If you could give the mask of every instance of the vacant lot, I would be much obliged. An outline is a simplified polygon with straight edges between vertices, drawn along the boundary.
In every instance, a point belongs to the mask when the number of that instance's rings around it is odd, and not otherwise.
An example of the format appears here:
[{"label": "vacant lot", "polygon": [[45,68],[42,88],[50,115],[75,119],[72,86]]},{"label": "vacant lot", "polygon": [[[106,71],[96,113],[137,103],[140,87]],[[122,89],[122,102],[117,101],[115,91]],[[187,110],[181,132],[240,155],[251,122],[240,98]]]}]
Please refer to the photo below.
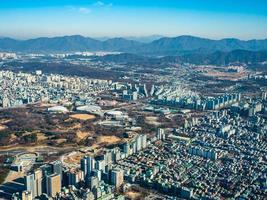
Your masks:
[{"label": "vacant lot", "polygon": [[7,127],[3,125],[0,125],[0,131],[5,130]]},{"label": "vacant lot", "polygon": [[158,117],[152,116],[148,116],[145,118],[145,122],[148,124],[156,126],[160,126],[161,124],[162,123],[158,122]]},{"label": "vacant lot", "polygon": [[71,118],[85,121],[88,120],[95,119],[95,116],[94,115],[86,114],[74,114],[69,116],[71,117]]},{"label": "vacant lot", "polygon": [[131,200],[140,200],[142,195],[140,192],[130,191],[128,193],[127,191],[125,195],[128,197],[126,198],[129,198]]},{"label": "vacant lot", "polygon": [[101,118],[94,115],[83,113],[74,113],[70,114],[58,113],[51,113],[47,112],[48,105],[30,105],[23,108],[16,108],[8,109],[4,111],[0,111],[0,123],[1,127],[0,132],[0,148],[23,147],[47,146],[62,147],[67,147],[79,145],[82,146],[89,146],[96,145],[100,146],[112,144],[120,142],[123,134],[125,130],[114,127],[105,128],[94,123]]},{"label": "vacant lot", "polygon": [[0,111],[0,146],[4,147],[10,145],[40,145],[45,144],[54,146],[68,144],[72,144],[77,142],[81,142],[82,140],[87,138],[88,134],[87,134],[91,129],[91,123],[85,120],[91,119],[95,119],[95,115],[79,114],[75,114],[71,116],[67,114],[57,113],[47,113],[47,107],[35,105],[32,105],[24,108],[16,108],[8,109],[4,111]]},{"label": "vacant lot", "polygon": [[117,143],[122,141],[122,139],[116,136],[99,136],[97,139],[97,143],[101,144],[99,143],[112,144]]}]

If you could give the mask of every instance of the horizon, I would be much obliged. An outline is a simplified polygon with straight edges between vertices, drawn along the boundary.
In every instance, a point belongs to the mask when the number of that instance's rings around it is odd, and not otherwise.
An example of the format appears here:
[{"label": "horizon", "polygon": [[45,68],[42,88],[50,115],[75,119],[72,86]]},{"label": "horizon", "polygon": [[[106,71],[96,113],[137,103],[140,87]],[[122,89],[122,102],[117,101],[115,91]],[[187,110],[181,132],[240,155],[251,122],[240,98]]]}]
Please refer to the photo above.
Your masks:
[{"label": "horizon", "polygon": [[70,35],[81,35],[94,38],[105,37],[145,37],[153,35],[162,35],[166,37],[175,37],[181,35],[191,35],[199,37],[212,39],[237,38],[241,40],[260,39],[267,38],[267,14],[265,10],[267,6],[267,2],[263,0],[259,0],[255,2],[247,0],[238,0],[234,2],[230,0],[226,0],[222,2],[215,2],[212,0],[207,0],[204,2],[200,0],[182,0],[178,2],[159,0],[150,0],[144,1],[138,0],[134,2],[119,0],[64,0],[66,1],[52,0],[43,1],[37,0],[23,0],[16,2],[2,0],[0,10],[0,25],[2,28],[0,31],[0,36],[26,40],[25,39],[44,37],[50,37]]},{"label": "horizon", "polygon": [[[138,39],[154,37],[158,37],[158,39],[154,39],[150,40],[153,41],[158,40],[164,38],[171,38],[188,37],[192,37],[201,39],[205,39],[217,41],[229,39],[233,39],[242,41],[261,40],[267,40],[267,37],[263,38],[255,38],[243,39],[235,37],[214,38],[204,37],[196,35],[175,35],[171,36],[165,35],[155,35],[157,34],[152,35],[134,36],[135,35],[123,36],[113,36],[115,37],[109,36],[98,36],[94,37],[89,35],[76,34],[68,35],[61,34],[63,35],[45,36],[38,36],[30,38],[20,38],[5,36],[1,36],[0,34],[0,39],[12,39],[20,41],[34,40],[37,39],[46,38],[53,39],[51,38],[69,37],[80,36],[86,38],[88,38],[100,41],[104,41],[112,39],[123,39],[133,41],[138,41]],[[135,37],[136,39],[136,40],[134,39]],[[139,42],[143,43],[140,41],[139,41]]]}]

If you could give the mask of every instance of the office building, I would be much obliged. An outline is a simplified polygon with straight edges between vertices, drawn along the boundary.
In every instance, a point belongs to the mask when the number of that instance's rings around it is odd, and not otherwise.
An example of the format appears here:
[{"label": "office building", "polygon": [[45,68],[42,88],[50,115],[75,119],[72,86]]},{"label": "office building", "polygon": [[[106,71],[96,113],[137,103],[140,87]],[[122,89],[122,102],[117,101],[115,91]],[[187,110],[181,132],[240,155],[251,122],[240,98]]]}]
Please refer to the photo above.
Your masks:
[{"label": "office building", "polygon": [[81,161],[81,168],[84,173],[85,178],[86,177],[91,175],[91,173],[95,168],[95,159],[93,157],[89,156],[85,156]]},{"label": "office building", "polygon": [[54,173],[59,174],[61,178],[62,181],[62,165],[61,161],[58,160],[51,163],[52,164],[53,172]]},{"label": "office building", "polygon": [[25,177],[25,187],[26,191],[30,191],[32,195],[33,199],[34,198],[37,196],[36,191],[36,186],[35,182],[34,173],[29,173],[31,174],[27,174]]},{"label": "office building", "polygon": [[43,192],[42,187],[42,183],[43,179],[42,172],[40,169],[38,169],[34,171],[35,185],[36,190],[35,193],[36,191],[36,196],[40,196],[42,193]]},{"label": "office building", "polygon": [[164,129],[160,128],[158,128],[157,133],[157,139],[160,140],[165,140],[165,133]]},{"label": "office building", "polygon": [[72,185],[77,186],[80,182],[84,180],[84,172],[80,170],[76,169],[78,170],[74,169],[70,169],[67,173],[68,181],[68,185]]},{"label": "office building", "polygon": [[46,180],[47,186],[46,184],[47,191],[47,195],[50,197],[54,197],[52,198],[56,197],[57,193],[59,193],[61,190],[61,178],[59,174],[53,173],[55,174],[52,174],[47,177],[47,182]]},{"label": "office building", "polygon": [[123,183],[124,179],[124,171],[121,169],[118,168],[111,170],[111,184],[115,186],[116,188],[120,187]]}]

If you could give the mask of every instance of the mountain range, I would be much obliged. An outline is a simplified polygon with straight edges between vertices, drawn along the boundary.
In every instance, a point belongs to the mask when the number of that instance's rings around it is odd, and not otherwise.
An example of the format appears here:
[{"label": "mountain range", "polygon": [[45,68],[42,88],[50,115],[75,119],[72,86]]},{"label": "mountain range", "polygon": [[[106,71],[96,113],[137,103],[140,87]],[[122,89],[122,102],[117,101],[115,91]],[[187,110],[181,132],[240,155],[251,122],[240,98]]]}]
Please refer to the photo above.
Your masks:
[{"label": "mountain range", "polygon": [[188,63],[195,64],[200,65],[198,64],[217,65],[226,65],[240,63],[252,64],[257,63],[263,63],[267,61],[267,50],[258,51],[238,50],[232,50],[234,51],[227,52],[217,51],[213,53],[207,54],[201,54],[195,53],[176,56],[154,57],[150,57],[133,54],[125,53],[113,55],[108,55],[101,57],[95,57],[95,60],[99,61],[110,62],[120,63],[137,64],[148,64],[152,65],[156,64],[156,65],[164,63]]},{"label": "mountain range", "polygon": [[217,52],[230,52],[235,50],[258,51],[267,50],[267,39],[259,40],[242,40],[231,38],[216,40],[209,39],[191,36],[167,37],[163,37],[159,39],[156,39],[151,42],[141,42],[136,40],[138,39],[113,38],[102,41],[88,37],[84,37],[79,35],[74,35],[72,36],[66,36],[49,38],[47,37],[25,40],[17,40],[10,38],[0,38],[0,51],[2,51],[32,53],[57,53],[64,52],[87,51],[105,51],[129,53],[148,56],[178,56],[190,54],[211,54]]}]

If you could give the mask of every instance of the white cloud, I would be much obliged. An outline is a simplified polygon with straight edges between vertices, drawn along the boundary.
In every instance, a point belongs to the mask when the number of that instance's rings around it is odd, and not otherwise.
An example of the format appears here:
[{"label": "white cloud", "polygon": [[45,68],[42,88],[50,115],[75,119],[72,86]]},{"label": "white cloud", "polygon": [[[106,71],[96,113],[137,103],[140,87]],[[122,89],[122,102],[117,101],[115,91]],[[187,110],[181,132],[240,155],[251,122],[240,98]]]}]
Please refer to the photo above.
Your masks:
[{"label": "white cloud", "polygon": [[98,6],[105,6],[105,3],[101,1],[98,1],[93,5]]},{"label": "white cloud", "polygon": [[91,13],[91,10],[89,8],[83,7],[81,7],[78,9],[79,13],[83,14],[87,14]]},{"label": "white cloud", "polygon": [[97,1],[98,2],[94,3],[94,6],[103,7],[111,7],[114,5],[111,3],[105,3],[102,1]]}]

